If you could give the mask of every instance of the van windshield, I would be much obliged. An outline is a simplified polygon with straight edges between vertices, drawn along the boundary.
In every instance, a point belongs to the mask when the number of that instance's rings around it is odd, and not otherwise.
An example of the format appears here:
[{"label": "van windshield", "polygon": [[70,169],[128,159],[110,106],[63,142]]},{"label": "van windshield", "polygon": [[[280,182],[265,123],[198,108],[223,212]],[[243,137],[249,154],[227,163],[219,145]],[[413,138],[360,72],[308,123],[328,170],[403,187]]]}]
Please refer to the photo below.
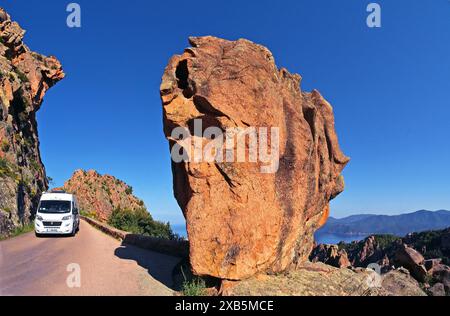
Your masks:
[{"label": "van windshield", "polygon": [[49,214],[54,213],[66,213],[70,212],[71,205],[71,201],[61,201],[51,200],[47,200],[45,201],[41,201],[39,208],[39,213],[45,213]]}]

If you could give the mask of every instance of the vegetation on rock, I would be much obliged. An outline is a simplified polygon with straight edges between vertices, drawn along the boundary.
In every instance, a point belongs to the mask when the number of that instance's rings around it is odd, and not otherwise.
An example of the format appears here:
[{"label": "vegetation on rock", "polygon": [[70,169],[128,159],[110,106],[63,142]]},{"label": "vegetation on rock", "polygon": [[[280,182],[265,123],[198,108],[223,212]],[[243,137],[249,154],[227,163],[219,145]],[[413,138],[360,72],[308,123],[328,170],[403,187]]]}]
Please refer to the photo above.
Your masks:
[{"label": "vegetation on rock", "polygon": [[194,277],[192,280],[186,281],[183,283],[182,292],[184,296],[205,296],[207,295],[206,284],[204,280],[198,277]]},{"label": "vegetation on rock", "polygon": [[168,239],[175,239],[180,238],[172,230],[169,223],[164,223],[154,220],[146,208],[142,200],[133,195],[133,191],[132,187],[121,180],[109,175],[102,175],[94,170],[77,170],[61,189],[76,195],[80,205],[81,215],[99,220],[121,230],[137,234],[154,237]]},{"label": "vegetation on rock", "polygon": [[[31,223],[19,225],[14,228],[7,237],[10,238],[16,237],[21,235],[27,233],[34,231],[34,224],[33,222],[29,222]],[[0,240],[6,239],[6,236],[0,236]]]},{"label": "vegetation on rock", "polygon": [[118,229],[137,234],[154,237],[168,239],[174,239],[178,237],[172,231],[169,223],[164,223],[154,220],[150,214],[146,209],[130,210],[115,209],[108,221],[108,224]]}]

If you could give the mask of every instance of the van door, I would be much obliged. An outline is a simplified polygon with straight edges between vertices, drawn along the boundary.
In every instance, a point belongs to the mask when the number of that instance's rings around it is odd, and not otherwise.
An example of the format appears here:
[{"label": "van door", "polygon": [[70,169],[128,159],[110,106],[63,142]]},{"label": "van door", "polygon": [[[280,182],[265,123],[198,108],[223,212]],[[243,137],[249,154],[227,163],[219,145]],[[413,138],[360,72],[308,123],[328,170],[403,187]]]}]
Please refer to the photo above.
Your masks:
[{"label": "van door", "polygon": [[72,206],[72,212],[74,220],[74,224],[78,229],[79,223],[79,215],[78,206],[76,202],[77,201],[73,201]]}]

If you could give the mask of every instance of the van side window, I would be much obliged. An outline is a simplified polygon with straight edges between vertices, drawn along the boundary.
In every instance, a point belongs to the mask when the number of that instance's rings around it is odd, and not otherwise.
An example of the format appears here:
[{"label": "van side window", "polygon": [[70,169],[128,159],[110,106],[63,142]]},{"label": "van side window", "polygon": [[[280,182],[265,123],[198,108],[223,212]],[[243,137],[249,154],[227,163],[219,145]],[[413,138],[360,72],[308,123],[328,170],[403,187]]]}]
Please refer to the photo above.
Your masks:
[{"label": "van side window", "polygon": [[72,211],[73,209],[73,214],[78,214],[77,204],[76,206],[75,202],[71,203],[73,204]]}]

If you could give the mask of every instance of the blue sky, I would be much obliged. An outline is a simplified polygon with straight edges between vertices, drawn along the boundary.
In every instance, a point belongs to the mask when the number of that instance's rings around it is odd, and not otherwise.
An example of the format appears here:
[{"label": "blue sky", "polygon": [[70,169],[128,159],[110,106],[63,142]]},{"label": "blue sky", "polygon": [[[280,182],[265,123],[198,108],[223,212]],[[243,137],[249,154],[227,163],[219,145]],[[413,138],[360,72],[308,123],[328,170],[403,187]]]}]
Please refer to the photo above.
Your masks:
[{"label": "blue sky", "polygon": [[332,202],[332,215],[337,217],[364,212],[392,214],[423,209],[450,209],[450,77],[450,0],[415,0],[377,1],[382,7],[382,28],[372,30],[366,26],[366,6],[370,1],[355,0],[341,1],[169,1],[123,1],[77,0],[82,9],[82,29],[71,29],[66,26],[66,6],[71,1],[2,0],[1,4],[27,31],[26,42],[30,48],[41,53],[58,56],[68,77],[48,92],[38,117],[42,156],[49,176],[60,186],[77,168],[92,169],[121,178],[133,186],[136,194],[143,199],[155,218],[178,224],[184,222],[181,212],[173,197],[169,150],[162,131],[162,113],[158,88],[165,65],[173,54],[182,52],[190,35],[212,35],[230,39],[246,38],[265,45],[272,51],[279,66],[301,74],[303,78],[302,88],[307,91],[317,88],[334,106],[338,134],[343,151],[353,159],[345,171],[346,191]]}]

